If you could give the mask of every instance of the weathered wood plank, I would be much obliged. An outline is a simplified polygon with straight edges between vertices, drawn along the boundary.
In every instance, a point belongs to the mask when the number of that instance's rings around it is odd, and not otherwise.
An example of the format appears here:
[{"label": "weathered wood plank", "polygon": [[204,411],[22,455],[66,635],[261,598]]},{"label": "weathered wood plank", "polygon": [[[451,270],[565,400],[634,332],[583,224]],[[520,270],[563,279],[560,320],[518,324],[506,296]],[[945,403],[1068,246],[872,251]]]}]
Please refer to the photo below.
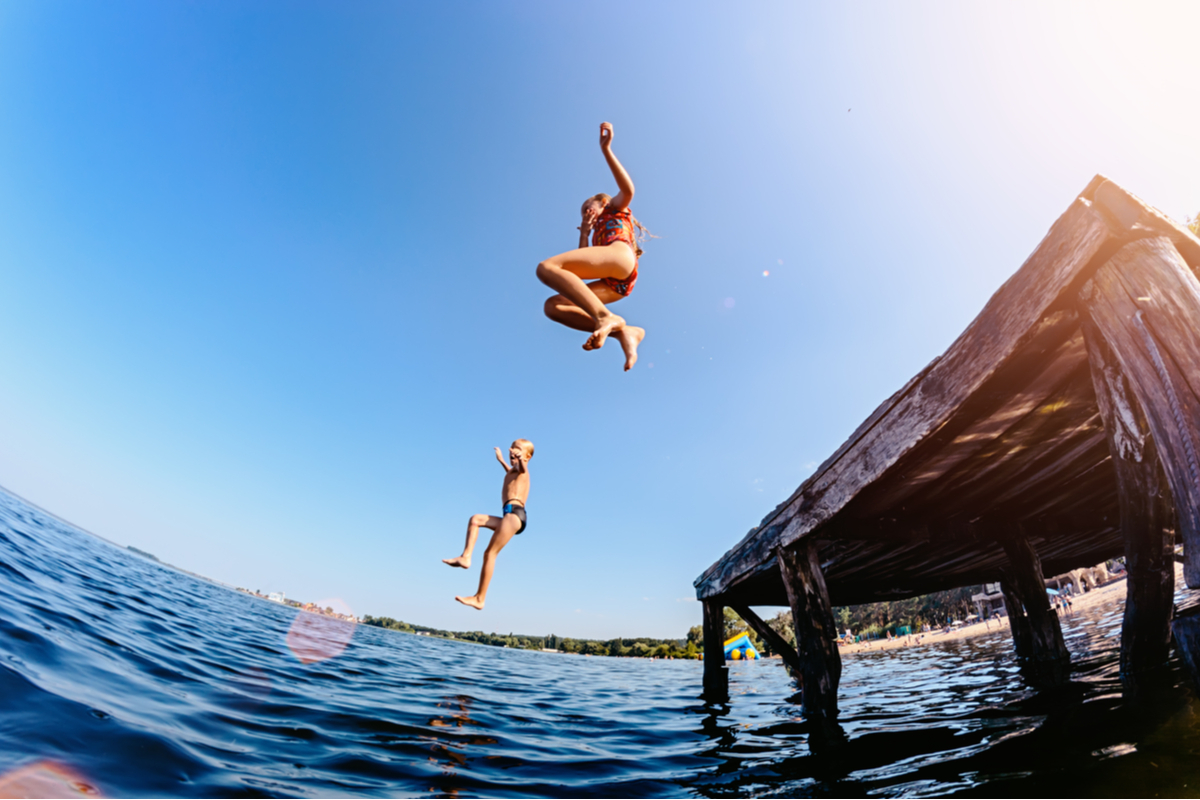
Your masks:
[{"label": "weathered wood plank", "polygon": [[1200,267],[1200,239],[1188,229],[1112,181],[1104,179],[1091,188],[1090,197],[1099,211],[1107,215],[1121,228],[1141,231],[1148,235],[1158,234],[1166,235],[1194,272]]},{"label": "weathered wood plank", "polygon": [[762,638],[768,641],[774,651],[779,653],[782,658],[792,670],[793,674],[798,680],[802,679],[803,666],[797,649],[764,621],[745,604],[731,604],[731,608]]},{"label": "weathered wood plank", "polygon": [[[721,594],[750,572],[766,567],[776,546],[786,546],[811,533],[842,509],[861,489],[882,476],[900,458],[944,425],[957,408],[1029,340],[1065,288],[1075,282],[1114,237],[1108,222],[1084,200],[1078,200],[1067,210],[1018,272],[992,298],[982,312],[944,355],[900,397],[888,402],[888,408],[853,443],[823,465],[764,526],[753,532],[696,580],[697,596],[703,598]],[[774,526],[783,519],[788,520],[781,531]]]},{"label": "weathered wood plank", "polygon": [[1094,322],[1084,315],[1083,332],[1089,354],[1090,370],[1100,411],[1105,423],[1106,436],[1116,480],[1126,558],[1127,580],[1119,671],[1125,683],[1136,682],[1137,676],[1164,664],[1169,656],[1175,579],[1173,552],[1173,511],[1165,477],[1145,417],[1117,361]]},{"label": "weathered wood plank", "polygon": [[837,717],[837,692],[842,666],[835,641],[836,629],[828,592],[814,546],[806,543],[798,549],[779,548],[777,558],[793,616],[802,680],[801,690],[804,714],[812,719],[823,718],[831,723]]},{"label": "weathered wood plank", "polygon": [[1081,304],[1129,382],[1153,436],[1171,490],[1177,523],[1185,545],[1185,578],[1189,587],[1200,588],[1200,385],[1200,333],[1195,324],[1200,318],[1200,283],[1166,236],[1136,241],[1126,246],[1098,271],[1080,293]]},{"label": "weathered wood plank", "polygon": [[723,703],[728,701],[728,670],[725,663],[724,648],[724,605],[720,600],[708,599],[703,602],[703,617],[702,626],[704,642],[703,662],[704,666],[703,683],[704,697],[708,703]]}]

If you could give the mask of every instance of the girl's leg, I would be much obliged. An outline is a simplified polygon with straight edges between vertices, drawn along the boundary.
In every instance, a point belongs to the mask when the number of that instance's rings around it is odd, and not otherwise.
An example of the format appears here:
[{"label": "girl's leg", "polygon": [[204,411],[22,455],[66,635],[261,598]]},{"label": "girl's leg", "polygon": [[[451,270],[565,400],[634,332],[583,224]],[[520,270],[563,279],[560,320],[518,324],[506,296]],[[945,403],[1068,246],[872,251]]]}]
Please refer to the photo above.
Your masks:
[{"label": "girl's leg", "polygon": [[520,527],[520,519],[512,514],[506,514],[492,536],[485,552],[478,591],[475,595],[470,597],[456,596],[456,601],[481,610],[484,606],[487,592],[494,570],[496,558],[501,550],[512,538]]},{"label": "girl's leg", "polygon": [[[547,299],[544,306],[544,311],[547,317],[565,326],[582,331],[593,331],[596,321],[586,312],[563,295],[556,295]],[[637,349],[645,335],[645,330],[635,326],[625,325],[611,335],[619,342],[625,354],[625,371],[631,369],[638,359]],[[585,285],[604,305],[618,302],[623,296],[602,281],[596,281]]]},{"label": "girl's leg", "polygon": [[442,559],[445,564],[455,567],[469,568],[471,563],[471,557],[476,540],[479,527],[486,527],[496,531],[501,523],[501,518],[482,514],[472,515],[469,520],[466,535],[466,539],[463,554],[459,557],[451,559]]},{"label": "girl's leg", "polygon": [[631,274],[636,264],[636,259],[631,249],[621,241],[609,245],[583,248],[566,252],[542,261],[537,268],[538,278],[571,302],[593,320],[592,333],[583,349],[597,349],[603,345],[607,336],[624,326],[624,320],[611,312],[583,280],[587,279],[608,278],[625,279]]}]

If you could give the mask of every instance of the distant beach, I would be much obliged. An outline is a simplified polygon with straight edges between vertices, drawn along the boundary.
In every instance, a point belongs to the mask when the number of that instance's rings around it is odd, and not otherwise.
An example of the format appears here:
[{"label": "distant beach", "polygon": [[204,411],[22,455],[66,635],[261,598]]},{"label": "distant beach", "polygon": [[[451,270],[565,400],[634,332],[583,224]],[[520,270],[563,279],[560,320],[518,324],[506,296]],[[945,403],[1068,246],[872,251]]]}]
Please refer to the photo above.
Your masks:
[{"label": "distant beach", "polygon": [[[839,647],[839,652],[844,655],[920,646],[968,638],[995,631],[1001,628],[1008,630],[1008,616],[1002,616],[999,621],[978,621],[944,633],[940,629],[932,632],[888,639],[877,639]],[[1069,611],[1059,610],[1060,617],[1065,617],[1098,604],[1116,599],[1124,600],[1127,580],[1123,577],[1086,593],[1072,597],[1073,609]],[[1176,564],[1176,581],[1182,580],[1182,567]]]}]

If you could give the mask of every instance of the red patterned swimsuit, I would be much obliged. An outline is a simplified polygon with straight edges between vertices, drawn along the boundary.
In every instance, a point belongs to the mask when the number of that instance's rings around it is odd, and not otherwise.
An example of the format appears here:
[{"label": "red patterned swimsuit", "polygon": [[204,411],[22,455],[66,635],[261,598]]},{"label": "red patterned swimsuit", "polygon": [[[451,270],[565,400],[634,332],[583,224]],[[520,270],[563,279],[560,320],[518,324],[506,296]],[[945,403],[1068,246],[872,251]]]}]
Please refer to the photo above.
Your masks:
[{"label": "red patterned swimsuit", "polygon": [[620,295],[627,296],[632,292],[638,277],[638,249],[635,238],[635,227],[629,209],[612,211],[607,208],[598,217],[593,228],[591,246],[601,246],[620,241],[627,243],[635,254],[635,267],[629,276],[623,280],[608,277],[601,279]]}]

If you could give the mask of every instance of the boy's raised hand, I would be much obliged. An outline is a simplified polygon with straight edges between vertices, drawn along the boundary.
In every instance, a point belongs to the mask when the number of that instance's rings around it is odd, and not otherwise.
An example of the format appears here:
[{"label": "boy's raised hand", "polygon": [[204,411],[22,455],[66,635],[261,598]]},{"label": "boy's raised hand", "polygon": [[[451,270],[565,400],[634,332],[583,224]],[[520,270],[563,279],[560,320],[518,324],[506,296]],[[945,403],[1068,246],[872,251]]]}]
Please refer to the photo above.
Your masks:
[{"label": "boy's raised hand", "polygon": [[507,471],[510,469],[510,465],[505,459],[499,446],[494,448],[496,458],[504,469]]},{"label": "boy's raised hand", "polygon": [[600,145],[602,149],[606,149],[611,146],[614,135],[614,130],[612,124],[608,122],[602,122],[600,128]]}]

